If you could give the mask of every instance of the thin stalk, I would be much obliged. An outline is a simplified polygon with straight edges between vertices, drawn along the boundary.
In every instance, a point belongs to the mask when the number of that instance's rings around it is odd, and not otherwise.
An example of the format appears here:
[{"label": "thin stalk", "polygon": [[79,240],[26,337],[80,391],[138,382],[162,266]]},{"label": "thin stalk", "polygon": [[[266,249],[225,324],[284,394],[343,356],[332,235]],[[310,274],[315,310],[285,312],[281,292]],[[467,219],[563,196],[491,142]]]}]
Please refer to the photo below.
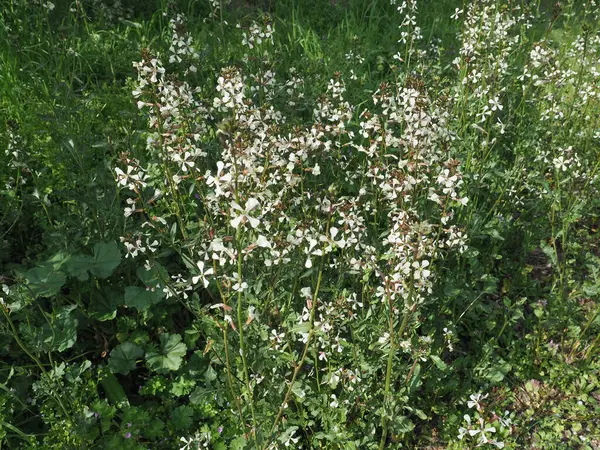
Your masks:
[{"label": "thin stalk", "polygon": [[[391,394],[391,378],[395,348],[394,323],[392,299],[388,294],[389,314],[389,323],[390,345],[386,370],[385,389],[385,400],[389,401]],[[405,314],[403,320],[398,331],[398,338],[400,339],[404,333],[410,318],[416,309],[416,305],[412,305],[409,310]],[[379,450],[384,450],[388,431],[388,422],[384,415],[382,418],[382,426],[383,430],[379,446]],[[412,287],[409,293],[408,304],[412,301],[413,288]]]},{"label": "thin stalk", "polygon": [[[229,324],[226,322],[223,332],[224,345],[226,365],[227,371],[227,380],[229,389],[232,396],[236,404],[241,424],[243,430],[245,426],[245,422],[241,405],[239,397],[235,393],[233,386],[233,381],[231,373],[231,364],[229,348],[228,341],[228,332]],[[217,279],[217,288],[219,292],[220,296],[223,300],[223,303],[227,306],[228,297],[224,295],[222,291],[221,286]],[[213,266],[215,269],[216,274],[216,262],[213,262]]]},{"label": "thin stalk", "polygon": [[[315,290],[312,299],[312,303],[310,313],[310,327],[308,335],[301,358],[295,368],[290,382],[282,403],[279,409],[270,431],[269,435],[262,450],[266,450],[277,427],[283,415],[286,406],[290,398],[295,381],[306,360],[312,339],[315,333],[314,321],[318,296],[322,280],[324,263],[324,257],[322,257]],[[328,222],[326,234],[328,234],[330,222]]]},{"label": "thin stalk", "polygon": [[240,227],[237,232],[237,236],[236,240],[238,244],[237,271],[238,277],[237,282],[240,284],[237,297],[237,317],[239,332],[239,337],[240,353],[243,367],[244,379],[249,399],[250,406],[253,425],[253,432],[252,434],[256,445],[258,448],[257,425],[254,407],[253,393],[250,384],[248,368],[245,352],[244,333],[244,323],[242,320],[242,297],[243,289],[241,285],[242,283],[242,249],[240,243],[242,232],[242,228]]}]

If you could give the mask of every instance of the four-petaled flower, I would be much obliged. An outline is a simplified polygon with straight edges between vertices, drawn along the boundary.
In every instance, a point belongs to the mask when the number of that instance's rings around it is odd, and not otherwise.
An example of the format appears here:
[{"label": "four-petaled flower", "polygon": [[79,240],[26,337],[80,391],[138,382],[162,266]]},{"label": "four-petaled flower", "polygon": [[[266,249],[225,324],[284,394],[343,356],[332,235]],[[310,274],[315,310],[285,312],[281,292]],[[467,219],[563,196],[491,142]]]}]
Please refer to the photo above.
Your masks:
[{"label": "four-petaled flower", "polygon": [[198,275],[192,277],[192,284],[196,284],[200,281],[202,281],[202,283],[205,288],[209,286],[209,282],[206,277],[207,275],[211,275],[214,273],[213,268],[209,268],[206,270],[204,270],[204,265],[205,267],[204,261],[200,261],[196,263],[199,271]]},{"label": "four-petaled flower", "polygon": [[259,201],[254,198],[250,198],[246,201],[244,209],[236,202],[232,202],[232,216],[236,215],[230,222],[232,227],[236,229],[242,224],[249,222],[252,228],[257,228],[260,222],[258,219],[250,216],[249,213],[259,205]]}]

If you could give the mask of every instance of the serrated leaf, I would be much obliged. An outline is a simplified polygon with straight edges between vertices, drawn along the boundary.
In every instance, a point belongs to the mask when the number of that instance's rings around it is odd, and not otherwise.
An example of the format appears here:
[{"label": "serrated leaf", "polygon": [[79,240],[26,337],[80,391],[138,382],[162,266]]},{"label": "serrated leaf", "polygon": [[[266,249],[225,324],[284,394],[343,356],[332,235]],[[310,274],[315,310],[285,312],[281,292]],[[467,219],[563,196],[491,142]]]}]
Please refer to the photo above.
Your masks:
[{"label": "serrated leaf", "polygon": [[133,342],[125,342],[114,348],[111,352],[109,360],[109,367],[113,373],[117,373],[126,374],[135,369],[136,365],[136,360],[144,354],[143,350]]},{"label": "serrated leaf", "polygon": [[301,403],[303,402],[306,396],[305,392],[300,384],[301,383],[296,382],[293,386],[292,388],[292,392],[296,395],[298,401]]},{"label": "serrated leaf", "polygon": [[161,299],[160,294],[147,289],[135,286],[130,286],[125,289],[124,300],[125,305],[129,307],[135,307],[140,311],[144,311],[148,309],[151,305],[158,303]]},{"label": "serrated leaf", "polygon": [[189,396],[189,400],[191,404],[200,404],[204,402],[211,394],[212,393],[203,387],[198,386]]},{"label": "serrated leaf", "polygon": [[217,378],[217,372],[209,365],[207,369],[204,374],[204,377],[207,385],[208,385]]},{"label": "serrated leaf", "polygon": [[501,382],[504,378],[504,374],[499,370],[496,370],[492,369],[486,373],[485,378],[492,382],[493,383],[497,383]]},{"label": "serrated leaf", "polygon": [[47,322],[40,327],[36,327],[30,324],[23,322],[19,323],[19,330],[26,342],[33,348],[40,352],[47,352],[56,351],[61,352],[66,350],[74,345],[77,339],[77,328],[78,322],[76,318],[71,315],[71,311],[77,307],[72,305],[71,306],[63,307],[47,318]]},{"label": "serrated leaf", "polygon": [[159,373],[165,373],[179,369],[181,365],[183,356],[185,356],[187,349],[185,344],[181,342],[182,338],[179,334],[171,334],[165,333],[160,336],[160,348],[156,351],[151,351],[146,354],[146,361],[149,368]]},{"label": "serrated leaf", "polygon": [[247,442],[244,436],[242,435],[241,435],[237,437],[230,443],[230,450],[243,450],[245,447]]},{"label": "serrated leaf", "polygon": [[171,421],[173,425],[176,430],[185,430],[189,428],[192,424],[193,410],[190,406],[183,405],[176,408],[172,411],[171,417]]},{"label": "serrated leaf", "polygon": [[112,241],[107,243],[103,242],[97,243],[94,247],[93,265],[90,270],[95,275],[100,278],[107,278],[112,274],[121,261],[121,255],[116,242]]}]

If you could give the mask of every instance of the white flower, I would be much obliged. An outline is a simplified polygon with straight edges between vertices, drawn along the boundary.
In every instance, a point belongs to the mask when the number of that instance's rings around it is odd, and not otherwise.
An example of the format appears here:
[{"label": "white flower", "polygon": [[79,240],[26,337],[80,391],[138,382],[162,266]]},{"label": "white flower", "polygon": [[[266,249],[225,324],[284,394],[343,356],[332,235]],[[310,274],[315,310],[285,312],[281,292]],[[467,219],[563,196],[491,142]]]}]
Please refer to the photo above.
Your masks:
[{"label": "white flower", "polygon": [[462,9],[456,8],[454,14],[450,17],[454,20],[458,20],[463,12],[463,10]]},{"label": "white flower", "polygon": [[[487,443],[491,443],[485,433],[495,433],[496,431],[495,427],[491,426],[487,426],[484,422],[483,418],[478,418],[479,428],[468,429],[468,434],[472,437],[479,435],[478,442],[482,445]],[[503,442],[502,445],[503,447]]]},{"label": "white flower", "polygon": [[207,176],[206,183],[209,186],[214,186],[215,192],[215,198],[223,195],[228,198],[229,192],[223,191],[222,186],[227,185],[231,182],[232,177],[230,173],[224,173],[225,164],[221,161],[217,161],[217,174],[214,176],[211,174]]},{"label": "white flower", "polygon": [[413,262],[411,266],[415,269],[414,272],[414,279],[419,280],[423,278],[426,279],[430,276],[431,272],[430,270],[426,269],[429,265],[430,264],[428,260],[424,260],[420,263],[417,261]]},{"label": "white flower", "polygon": [[[235,202],[232,202],[232,215],[239,214],[230,221],[231,226],[236,229],[242,224],[249,222],[252,228],[257,228],[260,223],[258,219],[250,216],[249,213],[258,206],[259,206],[259,202],[255,198],[251,198],[246,201],[244,209]],[[236,213],[237,210],[240,213]]]},{"label": "white flower", "polygon": [[256,244],[257,245],[260,247],[267,248],[271,248],[272,246],[270,242],[268,240],[264,235],[259,235],[257,239]]},{"label": "white flower", "polygon": [[460,427],[459,430],[458,439],[461,440],[466,436],[471,426],[471,419],[469,415],[465,414],[463,417],[464,419],[467,423],[467,428],[463,427]]},{"label": "white flower", "polygon": [[379,337],[378,342],[379,343],[383,345],[388,343],[387,342],[389,341],[390,335],[388,332],[385,332],[383,336]]},{"label": "white flower", "polygon": [[558,170],[562,170],[563,172],[567,170],[567,165],[571,162],[569,159],[565,160],[566,159],[562,156],[557,157],[559,158],[553,158],[553,163],[556,169]]},{"label": "white flower", "polygon": [[239,292],[242,291],[242,292],[248,288],[248,284],[244,281],[239,278],[238,273],[234,273],[233,277],[232,277],[235,282],[235,283],[232,287],[232,288],[235,292]]},{"label": "white flower", "polygon": [[489,394],[482,395],[481,393],[477,393],[475,394],[470,395],[470,399],[471,400],[467,401],[467,406],[470,408],[476,407],[477,410],[481,411],[482,407],[480,402],[489,396]]},{"label": "white flower", "polygon": [[331,398],[333,399],[330,404],[329,406],[332,408],[335,408],[339,406],[339,404],[337,400],[337,398],[335,394],[331,394]]},{"label": "white flower", "polygon": [[312,298],[312,294],[311,289],[310,287],[303,287],[300,291],[304,298],[308,299]]},{"label": "white flower", "polygon": [[489,104],[491,105],[491,110],[493,111],[500,110],[500,112],[503,108],[503,107],[499,102],[498,98],[494,98],[489,100]]},{"label": "white flower", "polygon": [[211,275],[214,273],[212,268],[210,268],[206,270],[203,269],[205,265],[203,261],[200,261],[196,263],[199,270],[199,274],[197,276],[193,276],[192,279],[192,284],[196,284],[200,281],[202,281],[202,283],[205,288],[209,286],[209,282],[206,277],[207,275]]}]

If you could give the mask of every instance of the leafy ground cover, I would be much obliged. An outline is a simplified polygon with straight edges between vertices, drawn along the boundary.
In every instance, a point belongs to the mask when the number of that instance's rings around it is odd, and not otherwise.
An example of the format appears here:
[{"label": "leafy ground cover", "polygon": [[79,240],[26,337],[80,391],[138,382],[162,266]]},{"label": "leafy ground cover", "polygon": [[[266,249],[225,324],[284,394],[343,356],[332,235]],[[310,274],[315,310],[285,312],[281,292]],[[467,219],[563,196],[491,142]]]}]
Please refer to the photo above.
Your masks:
[{"label": "leafy ground cover", "polygon": [[6,0],[0,10],[0,179],[0,449],[300,449],[469,448],[600,449],[600,195],[600,6],[593,0],[552,3],[541,1],[290,0],[272,1],[180,0],[171,2]]}]

